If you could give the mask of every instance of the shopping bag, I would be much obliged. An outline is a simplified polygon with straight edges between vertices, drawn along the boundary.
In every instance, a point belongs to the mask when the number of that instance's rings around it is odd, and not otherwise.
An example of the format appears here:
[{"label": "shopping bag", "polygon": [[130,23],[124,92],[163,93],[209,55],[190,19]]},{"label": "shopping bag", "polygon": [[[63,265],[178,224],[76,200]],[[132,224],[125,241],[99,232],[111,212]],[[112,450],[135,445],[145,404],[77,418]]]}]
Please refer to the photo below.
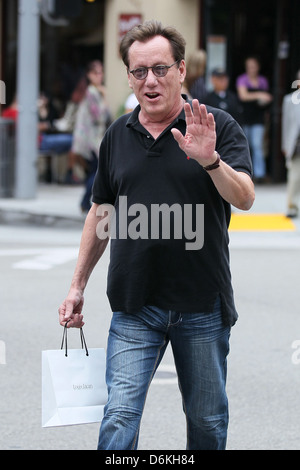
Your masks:
[{"label": "shopping bag", "polygon": [[107,399],[107,389],[105,379],[105,364],[106,360],[105,349],[88,349],[87,347],[82,329],[80,329],[80,333],[82,344],[82,349],[67,349],[67,329],[65,326],[61,348],[60,350],[54,350],[42,351],[42,427],[48,427],[65,426],[100,422],[103,417],[103,412]]}]

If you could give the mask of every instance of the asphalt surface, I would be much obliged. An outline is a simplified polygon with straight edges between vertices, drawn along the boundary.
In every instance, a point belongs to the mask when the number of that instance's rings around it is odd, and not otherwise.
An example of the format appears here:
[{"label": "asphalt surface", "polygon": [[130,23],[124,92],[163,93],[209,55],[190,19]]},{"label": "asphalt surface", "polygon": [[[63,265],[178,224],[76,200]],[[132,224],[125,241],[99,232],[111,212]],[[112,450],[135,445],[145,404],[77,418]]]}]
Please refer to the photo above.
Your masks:
[{"label": "asphalt surface", "polygon": [[[77,205],[83,188],[41,186],[35,201],[0,200],[0,293],[1,311],[0,342],[0,450],[95,450],[98,437],[98,424],[46,429],[41,428],[41,350],[60,348],[62,329],[58,324],[58,306],[67,293],[76,260],[83,221]],[[228,392],[230,407],[230,421],[227,450],[299,450],[300,412],[298,402],[300,383],[300,367],[294,341],[300,340],[300,318],[299,314],[300,244],[299,220],[295,220],[295,230],[290,232],[231,232],[231,263],[236,302],[240,319],[232,330],[231,351],[228,362]],[[141,427],[139,450],[184,450],[186,441],[184,416],[171,353],[169,348],[149,391]],[[89,347],[105,347],[111,314],[106,295],[106,275],[109,258],[108,250],[91,277],[85,296],[85,334]],[[257,198],[252,212],[285,212],[285,186],[257,187]],[[79,340],[75,331],[69,335],[70,346],[77,347]],[[5,366],[1,361],[1,346],[5,345]]]}]

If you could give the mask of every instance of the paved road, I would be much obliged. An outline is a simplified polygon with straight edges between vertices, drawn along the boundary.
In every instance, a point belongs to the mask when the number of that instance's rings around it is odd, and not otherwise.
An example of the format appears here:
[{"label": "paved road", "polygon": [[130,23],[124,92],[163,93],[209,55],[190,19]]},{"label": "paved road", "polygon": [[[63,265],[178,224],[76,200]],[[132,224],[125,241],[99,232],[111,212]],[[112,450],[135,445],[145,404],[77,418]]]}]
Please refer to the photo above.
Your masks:
[{"label": "paved road", "polygon": [[[232,237],[231,259],[237,306],[240,314],[239,321],[232,331],[228,378],[228,390],[231,417],[227,449],[299,449],[300,413],[298,402],[300,383],[300,365],[292,363],[292,343],[300,337],[299,293],[300,263],[300,234],[296,231],[291,233],[265,234],[234,233]],[[1,279],[0,290],[1,312],[0,343],[6,345],[6,365],[0,365],[0,449],[96,449],[98,425],[51,429],[41,429],[41,350],[60,348],[62,330],[57,321],[57,307],[66,294],[74,267],[81,231],[76,228],[42,228],[13,225],[0,227],[0,267]],[[140,449],[185,449],[185,423],[170,350],[168,349],[161,368],[150,389],[141,428]],[[105,347],[110,317],[110,311],[105,292],[108,257],[106,254],[102,263],[97,266],[86,292],[86,339],[90,347]],[[70,337],[71,344],[76,348],[78,339],[75,331]]]}]

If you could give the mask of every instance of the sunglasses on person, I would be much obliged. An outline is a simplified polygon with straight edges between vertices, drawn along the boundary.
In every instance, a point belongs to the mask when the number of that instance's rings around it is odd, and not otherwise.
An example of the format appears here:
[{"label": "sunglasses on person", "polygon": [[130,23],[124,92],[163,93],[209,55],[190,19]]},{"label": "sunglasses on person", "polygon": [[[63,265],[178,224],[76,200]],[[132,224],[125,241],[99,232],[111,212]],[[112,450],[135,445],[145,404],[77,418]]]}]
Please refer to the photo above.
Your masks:
[{"label": "sunglasses on person", "polygon": [[143,80],[147,77],[148,73],[148,70],[151,69],[154,75],[159,78],[163,77],[167,74],[169,69],[179,62],[181,61],[177,59],[177,61],[170,65],[158,65],[147,67],[141,67],[134,69],[130,71],[137,80]]}]

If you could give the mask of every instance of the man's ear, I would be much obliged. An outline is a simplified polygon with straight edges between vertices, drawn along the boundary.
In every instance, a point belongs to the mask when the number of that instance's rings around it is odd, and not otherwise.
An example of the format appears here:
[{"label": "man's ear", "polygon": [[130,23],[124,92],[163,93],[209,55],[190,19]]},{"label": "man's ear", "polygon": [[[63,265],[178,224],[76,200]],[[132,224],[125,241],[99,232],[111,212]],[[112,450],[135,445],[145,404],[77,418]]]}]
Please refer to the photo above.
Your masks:
[{"label": "man's ear", "polygon": [[133,89],[132,80],[132,74],[130,74],[129,69],[127,69],[127,73],[128,83],[130,88]]},{"label": "man's ear", "polygon": [[186,67],[185,60],[182,60],[179,66],[180,75],[180,79],[181,83],[183,83],[185,79],[186,75]]}]

